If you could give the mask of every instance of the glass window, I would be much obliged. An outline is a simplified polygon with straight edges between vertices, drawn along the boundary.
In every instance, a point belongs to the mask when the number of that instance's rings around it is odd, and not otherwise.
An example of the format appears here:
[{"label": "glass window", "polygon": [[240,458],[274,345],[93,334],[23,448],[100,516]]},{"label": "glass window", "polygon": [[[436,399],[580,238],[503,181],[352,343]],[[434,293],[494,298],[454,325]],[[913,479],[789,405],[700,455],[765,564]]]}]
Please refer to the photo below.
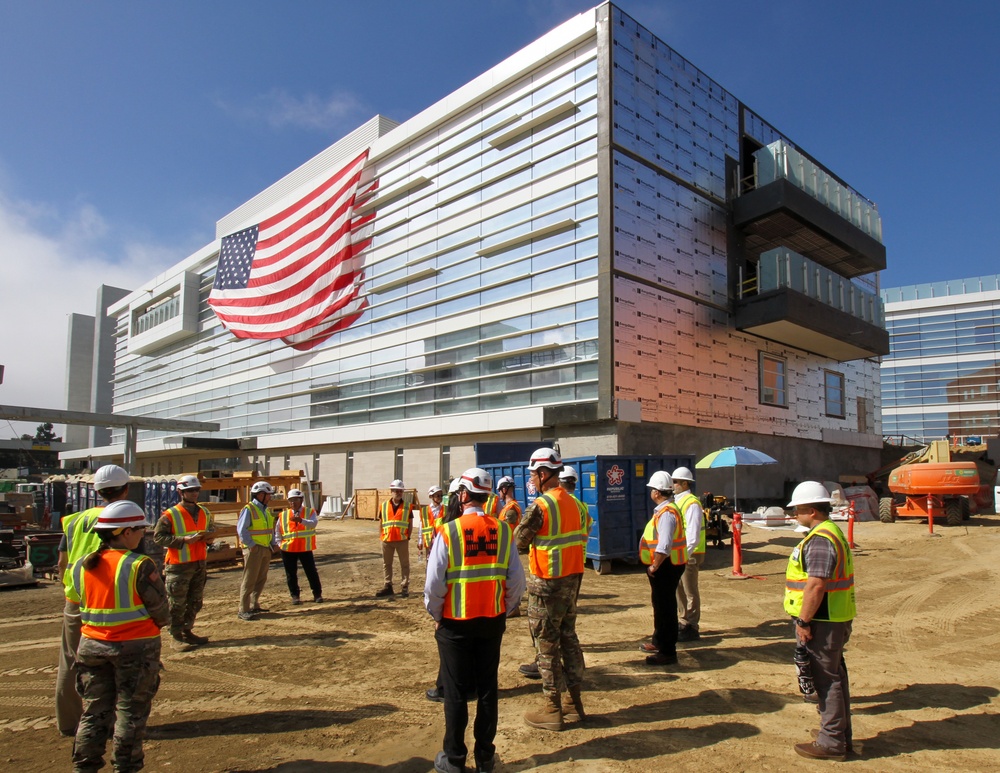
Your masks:
[{"label": "glass window", "polygon": [[761,352],[759,356],[759,399],[762,404],[784,407],[788,406],[786,359]]},{"label": "glass window", "polygon": [[830,371],[824,371],[824,391],[825,411],[826,415],[840,418],[844,418],[845,414],[845,378],[843,374]]}]

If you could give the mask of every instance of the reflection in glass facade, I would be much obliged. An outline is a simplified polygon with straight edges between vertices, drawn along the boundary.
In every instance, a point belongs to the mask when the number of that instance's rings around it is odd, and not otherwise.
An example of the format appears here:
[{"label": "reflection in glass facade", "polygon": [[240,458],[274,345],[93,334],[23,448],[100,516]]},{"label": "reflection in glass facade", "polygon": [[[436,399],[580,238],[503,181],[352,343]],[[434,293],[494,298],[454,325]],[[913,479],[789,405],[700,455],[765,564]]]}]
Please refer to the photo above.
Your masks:
[{"label": "reflection in glass facade", "polygon": [[1000,275],[888,289],[883,292],[891,349],[890,355],[882,362],[883,432],[887,435],[905,435],[921,442],[949,437],[959,441],[1000,433]]},{"label": "reflection in glass facade", "polygon": [[[217,438],[239,439],[244,465],[310,465],[335,493],[379,485],[396,476],[437,484],[474,460],[474,445],[491,440],[565,442],[570,456],[640,447],[643,453],[694,453],[734,432],[765,450],[791,443],[834,443],[863,471],[875,466],[863,457],[878,445],[878,364],[870,359],[838,363],[811,352],[737,330],[733,321],[737,284],[730,209],[738,174],[762,145],[792,142],[686,59],[616,7],[606,3],[571,20],[402,125],[377,116],[218,221],[217,238],[244,229],[297,198],[345,161],[369,148],[362,186],[376,191],[356,204],[355,214],[372,214],[362,287],[368,304],[359,320],[309,352],[298,352],[279,342],[240,340],[221,327],[207,303],[218,261],[217,240],[116,305],[117,349],[112,377],[115,413],[218,422]],[[163,336],[130,347],[129,337],[151,322],[149,302],[178,295],[181,285],[198,294],[197,313],[184,304],[185,326],[162,325]],[[180,436],[139,430],[139,458],[168,460]],[[805,452],[783,466],[780,476],[813,477]],[[855,309],[851,286],[827,282],[829,298]],[[661,448],[678,426],[685,448]],[[833,396],[828,374],[833,364],[844,380]]]}]

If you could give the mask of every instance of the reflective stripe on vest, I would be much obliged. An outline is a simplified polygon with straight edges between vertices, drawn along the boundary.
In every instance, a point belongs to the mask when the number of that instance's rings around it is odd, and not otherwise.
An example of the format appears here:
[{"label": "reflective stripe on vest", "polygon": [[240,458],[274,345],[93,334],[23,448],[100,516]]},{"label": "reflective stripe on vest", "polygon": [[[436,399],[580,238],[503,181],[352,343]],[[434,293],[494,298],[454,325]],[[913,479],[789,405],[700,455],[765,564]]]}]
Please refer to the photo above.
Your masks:
[{"label": "reflective stripe on vest", "polygon": [[784,610],[796,618],[801,612],[808,575],[804,566],[805,544],[818,535],[830,541],[835,548],[837,559],[833,576],[826,581],[825,597],[827,604],[827,616],[813,618],[825,621],[842,622],[853,620],[856,615],[853,557],[846,540],[837,525],[832,521],[824,520],[811,530],[791,553],[786,571],[786,585],[784,601]]},{"label": "reflective stripe on vest", "polygon": [[[66,537],[67,566],[71,567],[79,560],[85,556],[97,550],[101,544],[100,537],[91,529],[104,506],[99,506],[63,517],[60,522],[61,528]],[[63,575],[64,591],[68,597],[72,586],[72,574],[68,569]]]},{"label": "reflective stripe on vest", "polygon": [[[679,498],[675,495],[674,502],[681,514],[686,516],[687,509],[693,504],[700,506],[700,501],[696,495],[689,491],[684,491]],[[706,552],[707,542],[706,532],[707,522],[704,512],[702,512],[702,520],[698,542],[694,550],[694,554],[702,554]],[[687,528],[687,521],[685,516],[685,531]]]},{"label": "reflective stripe on vest", "polygon": [[491,492],[487,497],[485,504],[483,506],[483,510],[485,514],[495,518],[497,517],[498,505],[498,496]]},{"label": "reflective stripe on vest", "polygon": [[[178,504],[163,513],[171,520],[174,537],[182,537],[206,530],[210,522],[210,515],[206,509],[198,505],[198,516],[193,518],[187,509]],[[175,564],[206,560],[207,556],[207,544],[202,541],[186,544],[180,548],[167,548],[164,563],[169,564]]]},{"label": "reflective stripe on vest", "polygon": [[411,525],[410,508],[404,498],[397,507],[390,498],[380,504],[381,530],[381,540],[385,542],[401,541],[409,538]]},{"label": "reflective stripe on vest", "polygon": [[149,559],[143,555],[126,550],[106,549],[100,553],[99,563],[92,571],[84,569],[82,559],[74,564],[72,571],[73,590],[80,600],[81,635],[88,638],[106,641],[124,641],[159,637],[159,628],[150,617],[137,591],[136,582],[141,563]]},{"label": "reflective stripe on vest", "polygon": [[499,514],[498,519],[507,523],[513,528],[517,526],[521,519],[522,512],[519,503],[515,500],[511,500],[509,503],[505,504]]},{"label": "reflective stripe on vest", "polygon": [[446,592],[442,614],[444,618],[461,620],[479,617],[497,617],[506,614],[505,592],[507,572],[511,558],[512,532],[509,526],[493,517],[476,513],[465,515],[444,525],[442,535],[448,550],[448,566],[445,574]]},{"label": "reflective stripe on vest", "polygon": [[675,526],[671,541],[671,547],[669,558],[673,565],[687,564],[687,545],[683,518],[677,506],[670,502],[663,502],[655,509],[652,517],[645,527],[640,544],[640,560],[647,565],[651,565],[659,540],[659,532],[658,521],[666,510],[673,511]]},{"label": "reflective stripe on vest", "polygon": [[421,532],[423,541],[425,546],[429,546],[431,543],[435,534],[435,525],[438,513],[443,513],[443,506],[426,505],[421,507],[419,512],[421,521]]},{"label": "reflective stripe on vest", "polygon": [[[288,508],[281,511],[278,521],[280,536],[280,550],[287,552],[312,552],[316,549],[315,531],[314,527],[305,523],[296,523],[291,520],[294,511]],[[311,508],[307,511],[304,506],[301,511],[306,517],[315,518],[315,511]]]},{"label": "reflective stripe on vest", "polygon": [[543,523],[531,544],[529,552],[530,571],[536,576],[545,579],[553,579],[583,573],[585,547],[588,536],[585,509],[577,499],[560,487],[556,487],[538,497],[535,502],[543,514]]},{"label": "reflective stripe on vest", "polygon": [[266,547],[270,547],[273,541],[274,533],[274,522],[273,515],[265,508],[260,506],[257,500],[251,500],[246,507],[249,511],[251,520],[249,532],[253,543]]}]

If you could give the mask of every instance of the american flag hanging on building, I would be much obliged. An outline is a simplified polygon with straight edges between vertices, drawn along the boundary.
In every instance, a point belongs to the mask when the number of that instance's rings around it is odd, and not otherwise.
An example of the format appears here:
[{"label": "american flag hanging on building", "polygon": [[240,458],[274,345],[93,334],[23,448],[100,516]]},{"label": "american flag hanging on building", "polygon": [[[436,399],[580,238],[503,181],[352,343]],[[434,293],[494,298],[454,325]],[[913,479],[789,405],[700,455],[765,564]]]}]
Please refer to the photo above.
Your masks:
[{"label": "american flag hanging on building", "polygon": [[368,303],[361,292],[364,275],[364,251],[370,243],[369,228],[374,213],[355,218],[353,210],[368,149],[290,206],[257,224],[222,239],[216,277],[208,302],[224,326],[239,338],[278,339],[299,350],[308,350],[355,322],[362,315]]}]

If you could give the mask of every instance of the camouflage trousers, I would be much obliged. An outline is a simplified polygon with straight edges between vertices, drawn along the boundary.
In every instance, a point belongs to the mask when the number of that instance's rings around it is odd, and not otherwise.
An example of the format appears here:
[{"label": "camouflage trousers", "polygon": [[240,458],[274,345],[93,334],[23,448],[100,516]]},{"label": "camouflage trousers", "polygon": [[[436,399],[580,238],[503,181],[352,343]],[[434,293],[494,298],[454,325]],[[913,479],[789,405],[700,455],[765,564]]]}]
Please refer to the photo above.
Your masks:
[{"label": "camouflage trousers", "polygon": [[538,593],[540,583],[537,579],[529,586],[527,614],[530,630],[538,652],[537,663],[542,680],[543,692],[550,696],[581,685],[585,666],[581,646],[576,632],[577,602],[582,575],[571,575],[567,577],[545,581],[545,594]]},{"label": "camouflage trousers", "polygon": [[206,561],[195,561],[181,564],[171,564],[166,566],[164,574],[165,585],[168,595],[171,619],[170,627],[171,631],[190,630],[194,625],[196,617],[203,605],[204,588],[207,580]]},{"label": "camouflage trousers", "polygon": [[159,638],[120,642],[104,642],[83,637],[81,641],[77,663],[77,688],[83,700],[84,708],[75,739],[72,758],[75,773],[87,773],[103,768],[107,739],[113,733],[113,768],[118,773],[131,773],[142,769],[144,756],[142,742],[153,699],[159,687],[160,658],[161,642]]}]

